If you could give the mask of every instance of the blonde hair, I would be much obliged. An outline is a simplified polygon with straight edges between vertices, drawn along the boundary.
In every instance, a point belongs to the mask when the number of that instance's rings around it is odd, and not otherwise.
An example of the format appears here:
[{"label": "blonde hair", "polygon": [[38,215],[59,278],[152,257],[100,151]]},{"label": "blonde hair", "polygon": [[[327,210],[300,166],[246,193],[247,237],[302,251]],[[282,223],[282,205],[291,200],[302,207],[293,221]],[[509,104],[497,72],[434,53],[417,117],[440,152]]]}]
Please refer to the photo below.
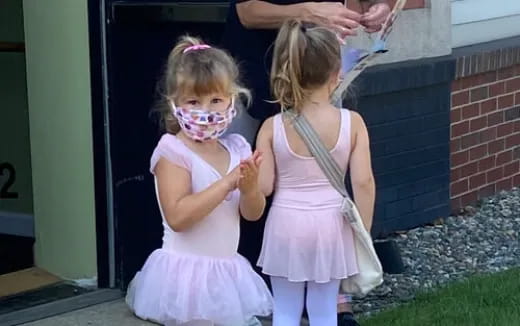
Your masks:
[{"label": "blonde hair", "polygon": [[204,45],[201,39],[187,35],[181,37],[169,55],[163,79],[159,84],[159,101],[156,108],[160,115],[160,123],[163,130],[172,134],[178,133],[180,129],[178,122],[173,114],[170,100],[176,101],[184,94],[192,94],[199,96],[210,94],[214,92],[228,94],[233,97],[245,98],[247,106],[251,98],[250,91],[241,85],[239,79],[239,68],[230,55],[222,49],[212,47],[196,50],[188,50],[191,46]]},{"label": "blonde hair", "polygon": [[282,110],[292,108],[299,109],[311,91],[322,86],[329,81],[332,75],[338,72],[341,67],[341,56],[340,45],[335,33],[326,28],[292,19],[285,22],[278,33],[275,43],[271,73],[271,89],[276,102],[281,105]]}]

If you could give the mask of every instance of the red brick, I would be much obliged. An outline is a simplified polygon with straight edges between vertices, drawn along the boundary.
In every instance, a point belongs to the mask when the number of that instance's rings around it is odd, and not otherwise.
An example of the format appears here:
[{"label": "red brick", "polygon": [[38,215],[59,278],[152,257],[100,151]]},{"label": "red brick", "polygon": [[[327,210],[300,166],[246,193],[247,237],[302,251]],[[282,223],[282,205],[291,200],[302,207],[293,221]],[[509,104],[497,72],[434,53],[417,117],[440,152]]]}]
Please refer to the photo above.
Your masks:
[{"label": "red brick", "polygon": [[489,88],[488,86],[484,86],[474,89],[473,88],[470,92],[470,100],[471,102],[475,102],[483,100],[488,98],[489,96]]},{"label": "red brick", "polygon": [[470,131],[474,131],[482,129],[486,127],[487,127],[487,118],[486,116],[482,116],[482,117],[477,118],[470,121]]},{"label": "red brick", "polygon": [[518,78],[511,79],[507,81],[506,82],[506,92],[508,93],[518,91],[520,90],[520,77],[516,77]]},{"label": "red brick", "polygon": [[486,179],[487,177],[487,182],[490,183],[495,182],[503,178],[504,171],[503,167],[499,167],[487,172]]},{"label": "red brick", "polygon": [[[412,9],[417,9],[424,8],[426,7],[426,3],[425,0],[408,0],[405,5],[403,9],[405,10]],[[388,3],[392,9],[395,4],[396,0],[390,0]],[[352,8],[357,8],[355,7],[354,7]],[[350,4],[349,7],[350,9]]]},{"label": "red brick", "polygon": [[464,105],[468,103],[469,103],[469,91],[466,90],[452,95],[452,108],[455,107]]},{"label": "red brick", "polygon": [[450,188],[450,194],[452,197],[455,196],[459,195],[468,191],[469,190],[468,185],[468,179],[464,179],[464,180],[459,181],[452,184]]},{"label": "red brick", "polygon": [[488,145],[488,149],[489,155],[497,153],[503,151],[505,148],[505,141],[504,139],[500,139],[489,143]]},{"label": "red brick", "polygon": [[514,131],[514,122],[511,122],[507,123],[497,126],[497,137],[499,138],[512,134]]},{"label": "red brick", "polygon": [[477,173],[478,173],[478,162],[473,162],[471,163],[470,163],[460,167],[460,177],[463,178],[473,175]]},{"label": "red brick", "polygon": [[404,8],[404,10],[413,9],[425,8],[426,7],[426,3],[425,0],[408,0],[405,5]]},{"label": "red brick", "polygon": [[481,83],[478,75],[470,75],[472,76],[465,77],[461,79],[460,78],[462,90],[463,89],[472,88],[472,87],[479,86]]},{"label": "red brick", "polygon": [[514,95],[512,94],[508,94],[510,95],[505,95],[498,98],[498,107],[499,111],[501,109],[512,107],[514,106]]},{"label": "red brick", "polygon": [[517,92],[515,95],[515,105],[520,105],[520,92]]},{"label": "red brick", "polygon": [[456,211],[462,207],[461,202],[461,201],[460,197],[456,198],[453,198],[450,200],[451,204],[451,208],[452,212],[456,213]]},{"label": "red brick", "polygon": [[491,141],[496,139],[497,137],[497,128],[495,127],[491,127],[493,128],[488,128],[480,132],[480,141],[483,143]]},{"label": "red brick", "polygon": [[475,103],[462,107],[462,118],[463,120],[478,116],[480,112],[480,104],[478,103]]},{"label": "red brick", "polygon": [[514,124],[514,131],[516,132],[520,132],[520,119],[519,121],[515,121]]},{"label": "red brick", "polygon": [[461,169],[459,168],[454,168],[456,169],[451,169],[450,174],[450,182],[452,183],[458,181],[459,181],[461,173]]},{"label": "red brick", "polygon": [[496,166],[501,166],[512,161],[513,159],[513,150],[509,150],[505,152],[503,152],[501,153],[496,156]]},{"label": "red brick", "polygon": [[474,204],[478,199],[478,190],[476,190],[472,192],[461,196],[461,205],[464,207],[470,204]]},{"label": "red brick", "polygon": [[480,199],[492,196],[496,193],[495,188],[496,190],[495,184],[490,184],[479,189],[479,191],[478,195]]},{"label": "red brick", "polygon": [[515,175],[519,173],[520,171],[520,161],[516,160],[518,161],[514,161],[504,167],[504,177],[507,177]]},{"label": "red brick", "polygon": [[470,125],[469,121],[462,121],[462,122],[452,125],[451,130],[451,137],[454,138],[461,136],[469,132],[469,129]]},{"label": "red brick", "polygon": [[461,137],[461,149],[465,149],[476,146],[477,145],[481,143],[480,134],[481,133],[477,132],[475,133],[469,134]]},{"label": "red brick", "polygon": [[508,191],[512,189],[513,185],[513,178],[508,178],[498,182],[496,185],[496,190],[497,192],[502,191]]},{"label": "red brick", "polygon": [[450,153],[454,153],[460,150],[461,148],[461,139],[452,139],[450,142]]},{"label": "red brick", "polygon": [[505,110],[504,113],[505,122],[506,121],[520,121],[520,104],[519,106],[510,108]]},{"label": "red brick", "polygon": [[451,169],[450,174],[450,181],[451,183],[456,182],[460,180],[460,172],[461,172],[460,168],[455,168],[457,169]]},{"label": "red brick", "polygon": [[478,75],[478,78],[479,84],[488,84],[496,81],[497,79],[497,71],[491,71],[489,72],[483,73]]},{"label": "red brick", "polygon": [[504,112],[500,111],[498,112],[492,113],[487,116],[488,118],[488,126],[493,126],[501,123],[504,122]]},{"label": "red brick", "polygon": [[505,141],[505,147],[507,148],[511,148],[515,147],[520,144],[520,133],[517,133],[507,137]]},{"label": "red brick", "polygon": [[487,144],[483,144],[479,146],[471,149],[470,152],[470,159],[471,161],[479,159],[486,156],[488,154],[487,147],[488,147]]},{"label": "red brick", "polygon": [[466,151],[460,152],[455,153],[451,155],[451,166],[454,167],[459,166],[468,162],[469,160],[469,152],[467,149]]},{"label": "red brick", "polygon": [[493,99],[489,99],[481,103],[480,108],[481,106],[481,114],[484,114],[497,110],[497,102],[498,102],[496,98],[491,98]]},{"label": "red brick", "polygon": [[505,93],[505,82],[502,81],[502,82],[495,83],[489,86],[489,96],[491,97],[495,97],[499,95],[501,95]]},{"label": "red brick", "polygon": [[520,146],[518,146],[513,149],[513,160],[520,160]]},{"label": "red brick", "polygon": [[515,176],[514,175],[513,182],[513,186],[518,187],[520,187],[520,174],[519,174]]},{"label": "red brick", "polygon": [[488,157],[483,159],[478,162],[478,171],[480,172],[487,171],[495,167],[496,156],[490,156]]},{"label": "red brick", "polygon": [[471,177],[469,183],[470,190],[471,189],[475,189],[480,188],[486,184],[486,173],[482,173]]},{"label": "red brick", "polygon": [[454,80],[452,83],[451,88],[452,92],[455,92],[460,90],[463,89],[461,80],[460,79],[458,80]]},{"label": "red brick", "polygon": [[515,76],[515,67],[513,66],[505,68],[498,70],[498,78],[499,80],[511,78]]},{"label": "red brick", "polygon": [[450,117],[451,123],[455,123],[460,121],[461,119],[462,110],[459,108],[455,109],[452,109],[450,113]]}]

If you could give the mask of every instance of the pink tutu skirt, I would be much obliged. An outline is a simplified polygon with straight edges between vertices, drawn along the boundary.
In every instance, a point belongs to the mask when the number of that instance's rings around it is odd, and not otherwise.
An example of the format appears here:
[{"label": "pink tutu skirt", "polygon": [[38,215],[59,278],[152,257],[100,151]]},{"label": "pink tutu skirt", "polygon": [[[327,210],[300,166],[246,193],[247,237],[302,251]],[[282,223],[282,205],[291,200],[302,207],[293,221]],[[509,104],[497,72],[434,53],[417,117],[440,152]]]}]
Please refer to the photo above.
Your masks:
[{"label": "pink tutu skirt", "polygon": [[339,208],[305,209],[299,209],[273,205],[270,210],[265,229],[263,243],[258,263],[262,268],[264,274],[286,278],[290,281],[296,282],[313,281],[319,283],[324,283],[332,280],[345,279],[358,273],[358,268],[354,244],[353,232],[351,227],[344,219]]},{"label": "pink tutu skirt", "polygon": [[255,273],[248,261],[238,254],[228,258],[219,258],[180,254],[162,249],[158,249],[151,254],[140,272],[139,271],[129,285],[126,300],[128,305],[137,316],[143,319],[166,325],[177,325],[194,320],[207,320],[219,325],[242,325],[255,316],[265,316],[270,315],[272,308],[272,299],[269,290],[259,275]]}]

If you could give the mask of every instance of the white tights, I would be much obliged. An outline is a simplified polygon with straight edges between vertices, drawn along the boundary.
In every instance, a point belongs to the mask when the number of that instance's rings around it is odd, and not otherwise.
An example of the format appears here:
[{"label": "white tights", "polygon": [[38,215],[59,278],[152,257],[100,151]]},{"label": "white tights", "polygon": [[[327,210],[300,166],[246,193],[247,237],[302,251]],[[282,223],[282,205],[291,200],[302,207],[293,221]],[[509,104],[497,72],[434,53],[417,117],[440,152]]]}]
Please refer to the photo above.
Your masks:
[{"label": "white tights", "polygon": [[290,282],[288,279],[280,277],[271,277],[271,282],[273,291],[274,301],[273,326],[300,326],[301,317],[303,312],[305,296],[305,286],[307,286],[306,304],[309,320],[311,326],[337,326],[337,298],[340,284],[340,280],[332,280],[327,283],[303,282]]}]

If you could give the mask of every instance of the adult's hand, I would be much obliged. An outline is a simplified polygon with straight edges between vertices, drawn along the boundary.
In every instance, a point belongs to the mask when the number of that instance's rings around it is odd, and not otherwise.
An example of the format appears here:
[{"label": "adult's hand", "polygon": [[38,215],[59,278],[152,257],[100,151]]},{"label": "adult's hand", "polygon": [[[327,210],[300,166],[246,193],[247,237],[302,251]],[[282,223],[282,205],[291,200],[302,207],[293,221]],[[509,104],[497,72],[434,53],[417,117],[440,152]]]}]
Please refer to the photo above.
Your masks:
[{"label": "adult's hand", "polygon": [[306,3],[305,2],[306,8],[303,19],[310,22],[333,29],[338,32],[339,36],[343,39],[347,36],[357,35],[355,29],[360,26],[362,15],[356,12],[346,8],[343,4],[331,2],[310,2]]},{"label": "adult's hand", "polygon": [[391,11],[390,6],[386,3],[377,3],[372,5],[366,13],[362,15],[361,20],[361,24],[365,27],[367,32],[371,33],[379,31],[382,27],[382,25],[385,21]]}]

